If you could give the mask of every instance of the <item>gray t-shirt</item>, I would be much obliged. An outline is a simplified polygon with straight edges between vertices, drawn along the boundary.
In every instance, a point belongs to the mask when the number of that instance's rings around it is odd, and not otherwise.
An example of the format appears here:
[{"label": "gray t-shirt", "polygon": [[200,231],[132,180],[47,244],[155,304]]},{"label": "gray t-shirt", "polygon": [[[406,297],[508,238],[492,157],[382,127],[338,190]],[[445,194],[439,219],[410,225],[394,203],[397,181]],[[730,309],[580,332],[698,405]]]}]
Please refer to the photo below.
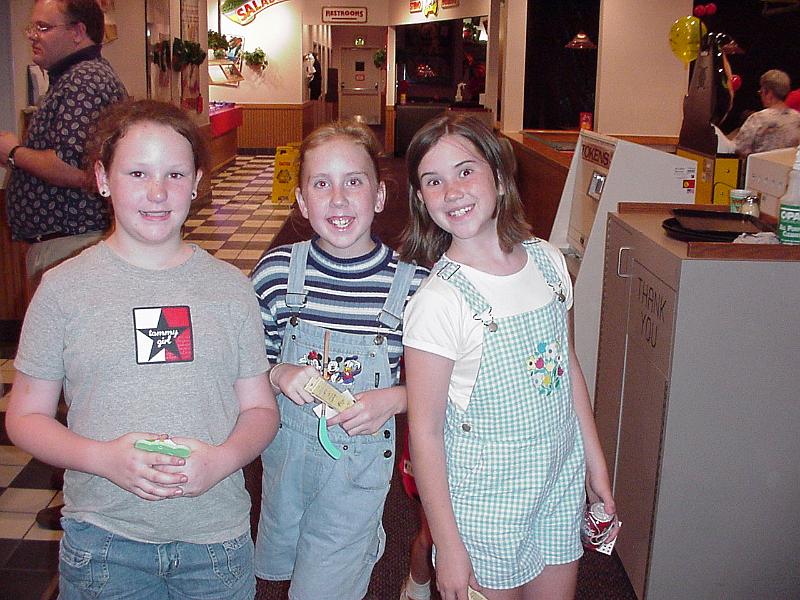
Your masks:
[{"label": "gray t-shirt", "polygon": [[[263,373],[268,369],[259,308],[250,283],[238,270],[195,247],[193,256],[180,266],[161,271],[141,269],[125,262],[102,242],[45,273],[26,315],[14,367],[34,378],[63,381],[70,430],[95,440],[111,440],[134,430],[192,437],[217,446],[226,440],[238,419],[239,405],[233,386],[236,380]],[[239,470],[199,497],[147,502],[96,475],[67,470],[64,484],[65,516],[82,520],[133,540],[157,543],[176,541],[216,543],[236,537],[249,529],[250,499]]]}]

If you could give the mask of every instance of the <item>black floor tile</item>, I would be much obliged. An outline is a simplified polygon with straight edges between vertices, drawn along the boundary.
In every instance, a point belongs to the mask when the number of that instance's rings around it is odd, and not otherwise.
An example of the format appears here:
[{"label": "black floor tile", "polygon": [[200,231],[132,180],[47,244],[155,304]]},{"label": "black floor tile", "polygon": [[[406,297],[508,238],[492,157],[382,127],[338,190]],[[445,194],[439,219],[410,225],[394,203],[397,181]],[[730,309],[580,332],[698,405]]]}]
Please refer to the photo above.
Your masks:
[{"label": "black floor tile", "polygon": [[54,574],[38,571],[0,569],[0,598],[10,600],[42,600],[43,596],[48,589],[50,589]]},{"label": "black floor tile", "polygon": [[8,561],[21,542],[21,540],[13,539],[0,539],[0,569],[5,568]]},{"label": "black floor tile", "polygon": [[45,571],[53,573],[57,571],[58,563],[59,541],[22,540],[21,541],[8,559],[5,565],[5,569],[14,569],[34,571]]},{"label": "black floor tile", "polygon": [[0,445],[11,445],[11,441],[7,434],[5,424],[5,411],[0,412]]},{"label": "black floor tile", "polygon": [[43,463],[36,459],[32,459],[14,479],[9,486],[15,488],[44,489],[59,489],[58,479],[60,475],[60,470],[56,468]]}]

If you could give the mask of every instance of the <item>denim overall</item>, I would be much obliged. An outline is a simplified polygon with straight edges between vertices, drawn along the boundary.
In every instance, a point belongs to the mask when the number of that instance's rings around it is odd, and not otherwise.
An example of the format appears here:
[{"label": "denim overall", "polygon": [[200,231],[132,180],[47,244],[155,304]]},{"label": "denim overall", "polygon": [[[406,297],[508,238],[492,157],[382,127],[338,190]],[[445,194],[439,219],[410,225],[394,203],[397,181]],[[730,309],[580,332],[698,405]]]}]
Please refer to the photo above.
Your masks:
[{"label": "denim overall", "polygon": [[579,528],[585,494],[584,485],[585,466],[582,440],[572,401],[569,367],[567,312],[561,278],[536,240],[523,244],[554,294],[547,304],[535,310],[497,319],[492,317],[490,305],[453,262],[441,261],[431,271],[456,286],[484,328],[481,364],[466,412],[447,403],[444,438],[450,495],[459,531],[472,562],[476,578],[483,587],[502,589],[515,588],[536,577],[545,565],[571,562],[582,556]]},{"label": "denim overall", "polygon": [[[342,451],[342,458],[335,460],[325,452],[317,438],[319,419],[313,411],[315,403],[299,406],[282,394],[278,394],[281,423],[277,436],[263,454],[262,503],[256,550],[256,575],[271,580],[292,580],[289,595],[292,600],[360,600],[365,596],[373,566],[383,553],[385,537],[381,521],[395,459],[395,419],[390,418],[375,435],[348,435],[339,425],[328,428],[328,435],[332,443]],[[286,301],[293,314],[286,326],[282,343],[281,362],[296,364],[313,364],[326,370],[333,386],[354,393],[393,386],[385,333],[399,327],[415,268],[412,264],[400,263],[382,310],[376,315],[375,334],[359,335],[327,330],[303,321],[305,269],[310,242],[294,244],[290,261]],[[326,330],[328,337],[328,363],[323,365],[319,358],[324,352]]]}]

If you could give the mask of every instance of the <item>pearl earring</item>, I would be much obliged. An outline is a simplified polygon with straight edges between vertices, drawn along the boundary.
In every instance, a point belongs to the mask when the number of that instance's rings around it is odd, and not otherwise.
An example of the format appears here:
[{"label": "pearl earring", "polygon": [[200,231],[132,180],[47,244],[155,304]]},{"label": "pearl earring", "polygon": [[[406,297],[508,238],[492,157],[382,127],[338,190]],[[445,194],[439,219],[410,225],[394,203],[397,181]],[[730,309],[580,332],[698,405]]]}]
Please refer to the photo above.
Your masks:
[{"label": "pearl earring", "polygon": [[191,194],[191,198],[192,200],[196,199],[198,194],[196,193],[198,192],[194,191]]},{"label": "pearl earring", "polygon": [[104,188],[101,188],[99,192],[102,197],[107,198],[110,196],[110,192],[108,189]]}]

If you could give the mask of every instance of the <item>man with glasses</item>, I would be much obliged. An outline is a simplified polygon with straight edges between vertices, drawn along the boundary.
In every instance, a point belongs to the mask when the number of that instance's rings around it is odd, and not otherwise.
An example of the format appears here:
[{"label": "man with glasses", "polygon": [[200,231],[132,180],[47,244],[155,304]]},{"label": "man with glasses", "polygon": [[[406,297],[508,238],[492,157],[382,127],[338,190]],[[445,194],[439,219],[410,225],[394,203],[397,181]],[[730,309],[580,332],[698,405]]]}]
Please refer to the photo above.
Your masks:
[{"label": "man with glasses", "polygon": [[788,107],[785,102],[791,86],[790,78],[785,72],[774,69],[766,72],[760,78],[759,96],[764,109],[750,115],[741,127],[734,140],[736,152],[742,159],[752,153],[800,145],[800,113]]},{"label": "man with glasses", "polygon": [[[13,132],[0,132],[0,165],[11,171],[6,190],[7,213],[13,238],[30,243],[26,258],[26,271],[29,293],[33,292],[45,270],[99,241],[110,224],[109,202],[87,187],[89,180],[83,164],[86,143],[92,133],[100,113],[107,106],[127,98],[127,91],[108,61],[101,57],[101,45],[104,33],[104,15],[96,0],[35,0],[30,23],[24,30],[32,48],[33,62],[49,74],[49,87],[32,118],[22,142]],[[60,506],[40,511],[37,517],[38,524],[50,529],[60,529]]]},{"label": "man with glasses", "polygon": [[100,113],[105,107],[128,97],[126,89],[108,62],[101,55],[101,45],[104,33],[104,15],[96,0],[36,0],[25,33],[31,43],[33,62],[49,74],[49,87],[31,121],[22,142],[13,132],[0,132],[0,164],[11,171],[6,192],[7,212],[13,238],[31,243],[26,259],[27,275],[30,292],[34,289],[44,270],[98,241],[111,222],[107,200],[88,190],[83,161],[85,146]]}]

